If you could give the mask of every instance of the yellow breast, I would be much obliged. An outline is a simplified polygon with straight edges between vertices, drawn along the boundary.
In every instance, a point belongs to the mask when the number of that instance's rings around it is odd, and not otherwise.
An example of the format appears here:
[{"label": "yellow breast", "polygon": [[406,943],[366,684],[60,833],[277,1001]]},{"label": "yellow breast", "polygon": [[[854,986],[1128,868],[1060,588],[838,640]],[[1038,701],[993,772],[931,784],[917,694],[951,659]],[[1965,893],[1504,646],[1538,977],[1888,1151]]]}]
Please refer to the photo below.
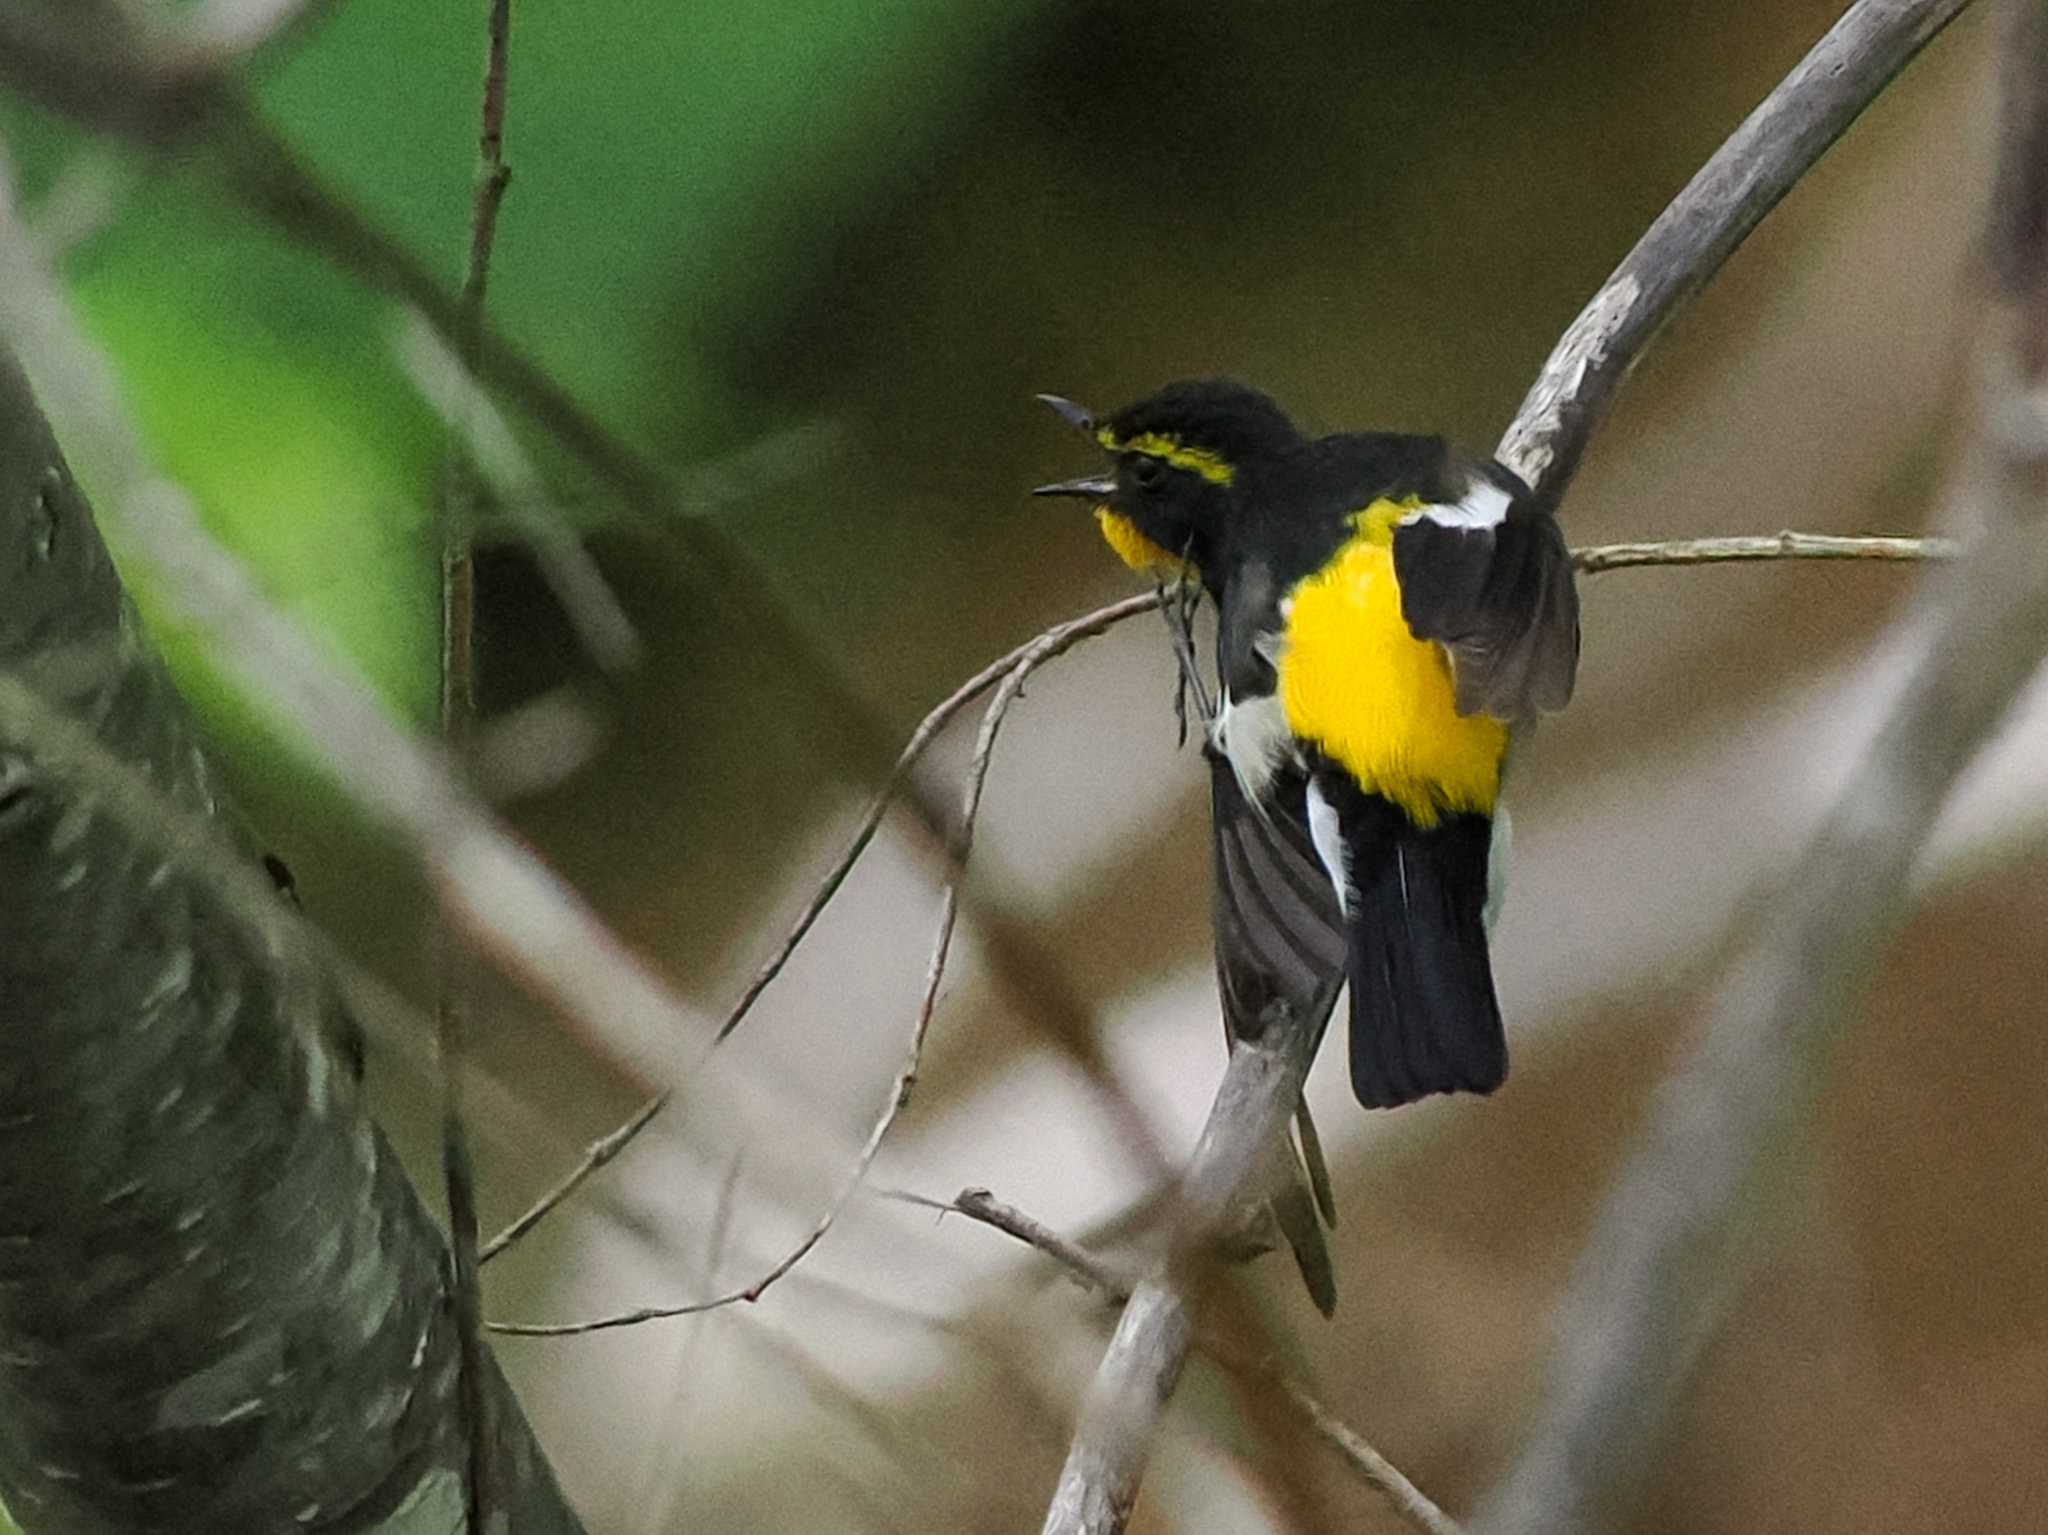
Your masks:
[{"label": "yellow breast", "polygon": [[1349,771],[1364,789],[1393,801],[1418,825],[1433,826],[1443,812],[1493,812],[1508,728],[1494,718],[1456,714],[1449,661],[1438,644],[1415,639],[1402,616],[1391,548],[1392,526],[1407,508],[1382,500],[1355,517],[1356,534],[1323,569],[1299,582],[1292,592],[1277,663],[1282,705],[1293,734],[1315,744]]}]

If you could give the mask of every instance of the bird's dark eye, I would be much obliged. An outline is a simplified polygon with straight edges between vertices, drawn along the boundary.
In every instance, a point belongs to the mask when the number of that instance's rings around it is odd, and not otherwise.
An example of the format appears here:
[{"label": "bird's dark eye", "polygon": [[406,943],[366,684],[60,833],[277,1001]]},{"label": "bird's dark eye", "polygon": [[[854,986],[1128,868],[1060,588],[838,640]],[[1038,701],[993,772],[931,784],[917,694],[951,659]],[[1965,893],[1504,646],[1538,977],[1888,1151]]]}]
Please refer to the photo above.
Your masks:
[{"label": "bird's dark eye", "polygon": [[1143,454],[1133,457],[1130,470],[1133,481],[1139,488],[1148,492],[1155,492],[1163,487],[1167,479],[1167,469],[1164,463],[1156,458]]}]

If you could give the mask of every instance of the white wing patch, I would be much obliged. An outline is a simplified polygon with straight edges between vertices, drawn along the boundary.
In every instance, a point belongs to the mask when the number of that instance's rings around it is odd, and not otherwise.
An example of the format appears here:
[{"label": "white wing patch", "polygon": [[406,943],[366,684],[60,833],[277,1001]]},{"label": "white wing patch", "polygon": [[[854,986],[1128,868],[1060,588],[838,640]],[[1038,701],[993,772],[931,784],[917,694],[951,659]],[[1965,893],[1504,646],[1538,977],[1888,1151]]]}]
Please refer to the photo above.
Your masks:
[{"label": "white wing patch", "polygon": [[1338,813],[1321,792],[1318,784],[1312,778],[1306,789],[1307,818],[1311,840],[1318,857],[1334,886],[1340,914],[1348,917],[1351,893],[1348,850],[1343,840]]},{"label": "white wing patch", "polygon": [[1487,895],[1482,915],[1484,931],[1491,937],[1506,897],[1507,870],[1512,838],[1512,826],[1507,804],[1502,800],[1496,803],[1492,819],[1487,872]]},{"label": "white wing patch", "polygon": [[1400,520],[1403,525],[1426,519],[1445,527],[1475,530],[1497,527],[1504,521],[1512,499],[1509,492],[1488,480],[1476,479],[1469,484],[1463,497],[1458,502],[1432,504],[1419,507]]},{"label": "white wing patch", "polygon": [[1293,750],[1293,742],[1280,698],[1277,694],[1257,695],[1237,702],[1225,688],[1211,732],[1211,740],[1229,762],[1247,800],[1263,812],[1266,807],[1263,795],[1277,767]]}]

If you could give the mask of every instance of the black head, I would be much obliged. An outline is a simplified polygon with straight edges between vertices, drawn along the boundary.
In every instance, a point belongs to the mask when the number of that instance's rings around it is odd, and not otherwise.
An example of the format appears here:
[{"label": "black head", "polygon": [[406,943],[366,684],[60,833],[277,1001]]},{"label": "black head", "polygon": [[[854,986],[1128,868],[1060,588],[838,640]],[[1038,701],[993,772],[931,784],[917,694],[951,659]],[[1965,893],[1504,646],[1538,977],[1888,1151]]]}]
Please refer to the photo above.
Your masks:
[{"label": "black head", "polygon": [[1176,382],[1102,420],[1066,399],[1041,396],[1065,421],[1090,434],[1115,460],[1111,473],[1038,488],[1035,494],[1078,496],[1094,500],[1104,537],[1129,565],[1155,575],[1177,575],[1208,566],[1213,576],[1219,544],[1245,483],[1300,442],[1296,429],[1275,403],[1265,394],[1227,379]]}]

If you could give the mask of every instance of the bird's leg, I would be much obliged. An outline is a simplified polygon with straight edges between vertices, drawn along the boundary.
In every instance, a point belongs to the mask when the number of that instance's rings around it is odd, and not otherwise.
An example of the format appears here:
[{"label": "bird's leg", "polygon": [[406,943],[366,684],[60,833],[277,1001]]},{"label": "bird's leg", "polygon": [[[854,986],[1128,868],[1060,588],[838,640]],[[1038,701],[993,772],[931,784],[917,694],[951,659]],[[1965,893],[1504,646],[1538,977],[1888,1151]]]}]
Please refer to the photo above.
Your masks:
[{"label": "bird's leg", "polygon": [[1187,698],[1191,691],[1204,726],[1214,718],[1214,708],[1201,675],[1194,644],[1193,623],[1202,596],[1199,583],[1183,579],[1170,588],[1161,587],[1161,610],[1165,617],[1179,672],[1176,684],[1175,705],[1179,744],[1185,746],[1188,732]]}]

